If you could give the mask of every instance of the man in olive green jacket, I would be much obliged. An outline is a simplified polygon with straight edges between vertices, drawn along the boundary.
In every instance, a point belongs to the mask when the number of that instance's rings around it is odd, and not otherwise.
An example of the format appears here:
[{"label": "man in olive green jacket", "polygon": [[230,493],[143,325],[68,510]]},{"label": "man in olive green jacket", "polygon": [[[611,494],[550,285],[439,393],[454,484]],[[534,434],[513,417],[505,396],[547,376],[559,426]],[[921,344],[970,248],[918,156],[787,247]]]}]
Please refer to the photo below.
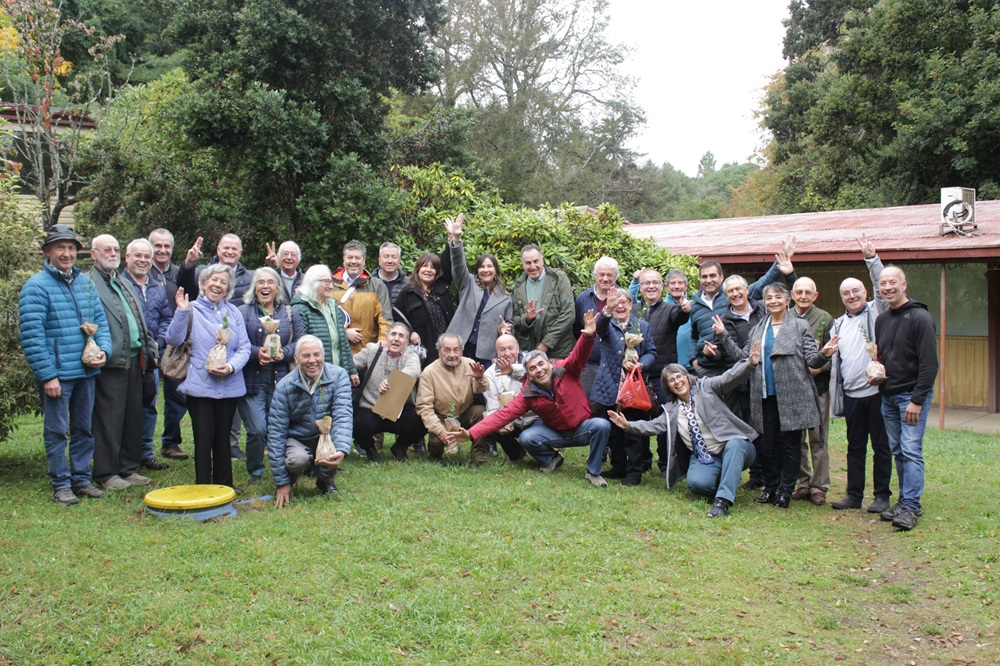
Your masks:
[{"label": "man in olive green jacket", "polygon": [[572,328],[575,315],[575,301],[572,287],[566,275],[560,270],[545,266],[541,250],[537,245],[531,244],[522,247],[521,256],[523,273],[514,285],[512,296],[514,309],[513,332],[522,350],[526,351],[536,349],[544,351],[550,359],[560,359],[568,357],[575,344]]}]

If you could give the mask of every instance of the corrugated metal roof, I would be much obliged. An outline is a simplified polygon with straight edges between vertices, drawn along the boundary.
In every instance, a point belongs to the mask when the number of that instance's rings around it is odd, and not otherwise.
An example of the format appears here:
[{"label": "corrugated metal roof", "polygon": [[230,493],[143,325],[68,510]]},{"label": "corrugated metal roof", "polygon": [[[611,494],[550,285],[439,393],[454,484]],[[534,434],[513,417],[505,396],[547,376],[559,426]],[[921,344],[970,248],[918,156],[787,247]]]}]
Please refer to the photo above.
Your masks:
[{"label": "corrugated metal roof", "polygon": [[975,236],[940,235],[941,204],[756,217],[625,225],[625,230],[634,236],[652,238],[657,244],[674,252],[734,263],[770,262],[784,238],[792,234],[798,239],[795,263],[855,261],[860,251],[855,237],[863,233],[872,241],[883,259],[891,261],[979,261],[1000,256],[1000,201],[977,201],[976,206],[976,222],[980,228],[972,232]]}]

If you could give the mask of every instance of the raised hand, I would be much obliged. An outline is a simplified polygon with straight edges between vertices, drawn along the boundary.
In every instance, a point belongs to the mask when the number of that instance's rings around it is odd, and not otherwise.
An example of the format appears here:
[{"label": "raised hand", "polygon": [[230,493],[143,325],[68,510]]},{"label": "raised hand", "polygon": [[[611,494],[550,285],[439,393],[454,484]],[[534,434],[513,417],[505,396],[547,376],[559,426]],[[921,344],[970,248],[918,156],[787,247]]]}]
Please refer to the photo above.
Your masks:
[{"label": "raised hand", "polygon": [[269,243],[265,242],[265,246],[267,253],[265,260],[266,263],[273,268],[278,269],[279,267],[279,262],[275,247],[276,243]]},{"label": "raised hand", "polygon": [[509,375],[512,373],[513,363],[505,359],[499,358],[495,360],[495,364],[497,368],[497,375]]},{"label": "raised hand", "polygon": [[795,270],[791,259],[791,255],[788,254],[783,250],[776,253],[775,258],[780,272],[784,275],[789,275]]},{"label": "raised hand", "polygon": [[203,256],[202,250],[201,249],[203,241],[203,237],[199,236],[187,253],[184,262],[186,266],[191,266],[197,263]]},{"label": "raised hand", "polygon": [[756,366],[760,364],[761,358],[761,343],[758,339],[753,343],[751,352],[749,358],[751,365]]},{"label": "raised hand", "polygon": [[544,308],[538,308],[538,303],[537,299],[531,299],[525,305],[525,316],[528,321],[534,320],[540,313],[544,312]]},{"label": "raised hand", "polygon": [[713,325],[712,328],[717,335],[725,332],[726,328],[722,317],[718,315],[714,315],[712,318]]},{"label": "raised hand", "polygon": [[190,309],[190,305],[189,298],[182,287],[178,287],[175,297],[175,303],[178,310],[186,311]]},{"label": "raised hand", "polygon": [[795,253],[797,242],[796,236],[792,235],[784,240],[782,244],[782,251],[787,257],[790,262]]},{"label": "raised hand", "polygon": [[681,309],[686,313],[690,313],[691,309],[691,301],[685,296],[681,297],[680,305]]},{"label": "raised hand", "polygon": [[478,379],[483,377],[485,370],[482,364],[474,361],[470,365],[470,370],[465,376]]},{"label": "raised hand", "polygon": [[867,239],[864,233],[861,233],[856,239],[865,258],[870,259],[876,257],[876,250],[874,245],[871,241]]},{"label": "raised hand", "polygon": [[463,234],[464,213],[460,213],[456,218],[445,218],[444,223],[445,227],[449,235],[449,240],[459,240]]},{"label": "raised hand", "polygon": [[513,329],[513,324],[508,322],[504,319],[503,315],[498,315],[499,317],[498,336],[503,335],[510,334]]},{"label": "raised hand", "polygon": [[833,335],[827,343],[821,350],[821,352],[825,357],[830,358],[833,354],[837,352],[839,348],[838,344],[839,340],[839,335]]},{"label": "raised hand", "polygon": [[704,344],[703,351],[704,356],[709,357],[715,357],[717,354],[718,347],[714,344],[710,342],[706,341]]},{"label": "raised hand", "polygon": [[584,314],[583,319],[584,325],[581,332],[591,337],[596,334],[596,328],[597,316],[593,309],[590,309]]},{"label": "raised hand", "polygon": [[640,279],[641,273],[645,269],[641,268],[636,270],[633,274],[633,280],[637,281]]}]

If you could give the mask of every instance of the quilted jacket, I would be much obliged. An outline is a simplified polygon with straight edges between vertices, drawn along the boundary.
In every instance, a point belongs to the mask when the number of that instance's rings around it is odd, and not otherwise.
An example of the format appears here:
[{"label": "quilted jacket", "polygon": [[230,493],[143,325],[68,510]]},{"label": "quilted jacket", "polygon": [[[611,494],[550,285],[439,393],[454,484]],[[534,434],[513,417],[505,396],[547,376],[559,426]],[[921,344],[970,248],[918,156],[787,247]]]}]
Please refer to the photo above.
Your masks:
[{"label": "quilted jacket", "polygon": [[72,270],[72,277],[68,280],[46,261],[41,271],[30,278],[21,290],[19,298],[20,338],[26,359],[36,379],[43,383],[52,379],[73,380],[97,375],[101,370],[86,366],[80,361],[86,337],[80,328],[81,324],[89,322],[99,325],[94,338],[100,349],[110,356],[112,343],[107,321],[99,296],[92,281],[75,266]]}]

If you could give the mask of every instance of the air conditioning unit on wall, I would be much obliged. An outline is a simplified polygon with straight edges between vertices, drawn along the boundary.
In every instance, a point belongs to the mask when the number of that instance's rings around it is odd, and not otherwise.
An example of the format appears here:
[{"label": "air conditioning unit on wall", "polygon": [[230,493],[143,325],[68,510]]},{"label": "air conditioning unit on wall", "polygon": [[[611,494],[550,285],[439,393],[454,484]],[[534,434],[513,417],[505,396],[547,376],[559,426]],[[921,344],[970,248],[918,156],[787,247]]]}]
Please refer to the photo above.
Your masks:
[{"label": "air conditioning unit on wall", "polygon": [[972,188],[952,187],[941,189],[941,210],[940,235],[955,234],[962,236],[972,235],[971,231],[978,229],[975,219],[976,190]]}]

